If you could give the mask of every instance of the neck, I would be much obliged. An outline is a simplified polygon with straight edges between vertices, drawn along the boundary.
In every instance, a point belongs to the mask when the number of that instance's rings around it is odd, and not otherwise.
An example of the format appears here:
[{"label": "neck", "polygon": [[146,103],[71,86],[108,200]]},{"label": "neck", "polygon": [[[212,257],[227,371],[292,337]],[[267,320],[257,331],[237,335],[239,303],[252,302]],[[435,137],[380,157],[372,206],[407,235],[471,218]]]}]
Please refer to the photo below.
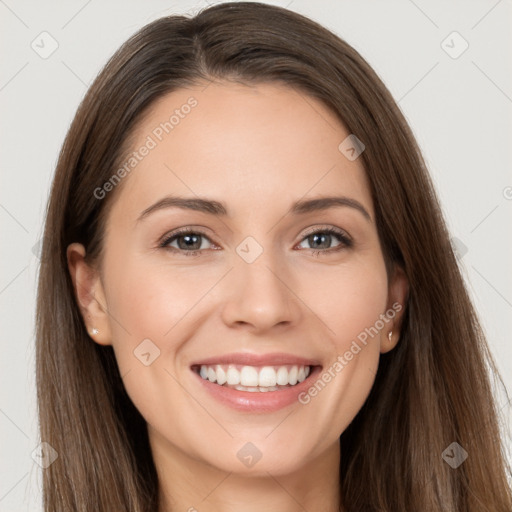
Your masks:
[{"label": "neck", "polygon": [[340,512],[339,482],[339,443],[335,444],[315,459],[310,460],[302,467],[289,474],[274,474],[270,471],[261,472],[256,476],[225,471],[193,458],[178,449],[153,431],[150,435],[151,447],[159,481],[159,512],[258,512],[262,510],[278,510],[282,512],[302,512],[306,510],[321,510],[327,512]]}]

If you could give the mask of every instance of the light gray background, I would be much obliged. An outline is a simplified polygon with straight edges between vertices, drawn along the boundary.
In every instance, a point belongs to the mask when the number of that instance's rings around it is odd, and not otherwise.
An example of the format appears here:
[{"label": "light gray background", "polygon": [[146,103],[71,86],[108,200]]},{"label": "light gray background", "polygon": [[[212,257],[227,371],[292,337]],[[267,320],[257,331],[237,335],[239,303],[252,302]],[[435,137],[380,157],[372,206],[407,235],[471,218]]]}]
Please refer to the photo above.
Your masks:
[{"label": "light gray background", "polygon": [[[473,1],[416,0],[386,1],[327,1],[283,0],[270,2],[302,13],[325,25],[353,45],[377,71],[391,91],[412,126],[433,176],[451,232],[461,250],[460,263],[508,389],[512,386],[512,345],[509,337],[512,326],[512,245],[511,240],[512,210],[512,119],[511,0]],[[2,239],[0,289],[1,335],[0,368],[0,511],[40,511],[40,468],[30,457],[38,442],[35,396],[33,324],[38,263],[36,245],[41,236],[44,209],[60,146],[78,105],[87,88],[109,56],[136,30],[158,17],[174,13],[193,13],[208,5],[206,1],[43,1],[0,0],[0,36],[3,53],[0,74],[1,150],[0,226]],[[32,42],[41,52],[52,47],[49,37],[39,35],[46,30],[59,45],[55,52],[44,60],[31,46]],[[498,395],[503,417],[510,424],[510,405],[503,394]],[[464,39],[470,46],[459,57],[454,58],[464,47]]]}]

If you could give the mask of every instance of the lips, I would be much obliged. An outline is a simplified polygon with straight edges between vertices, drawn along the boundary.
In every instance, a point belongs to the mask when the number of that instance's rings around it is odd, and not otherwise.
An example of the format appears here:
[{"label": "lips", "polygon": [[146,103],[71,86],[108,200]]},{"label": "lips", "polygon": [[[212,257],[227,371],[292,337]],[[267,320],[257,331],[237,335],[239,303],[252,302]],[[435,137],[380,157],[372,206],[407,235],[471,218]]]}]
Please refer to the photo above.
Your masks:
[{"label": "lips", "polygon": [[214,357],[195,362],[191,365],[191,369],[202,387],[211,396],[222,403],[238,410],[249,412],[271,412],[298,402],[297,398],[300,393],[309,387],[313,376],[321,371],[321,366],[317,360],[304,358],[282,353],[259,355],[242,353]]}]

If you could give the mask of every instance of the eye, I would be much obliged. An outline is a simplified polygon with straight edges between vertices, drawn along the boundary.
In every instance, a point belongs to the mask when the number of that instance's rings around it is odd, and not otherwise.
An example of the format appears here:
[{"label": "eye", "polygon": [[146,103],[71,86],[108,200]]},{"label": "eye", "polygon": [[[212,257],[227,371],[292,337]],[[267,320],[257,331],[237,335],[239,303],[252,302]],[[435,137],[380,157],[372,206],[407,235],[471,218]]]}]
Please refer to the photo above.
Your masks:
[{"label": "eye", "polygon": [[210,239],[203,233],[199,231],[193,231],[187,227],[173,232],[164,237],[164,239],[160,242],[159,247],[181,252],[187,256],[192,256],[197,255],[199,251],[209,248],[204,246],[203,241],[207,240],[211,243]]},{"label": "eye", "polygon": [[[311,245],[310,249],[314,255],[337,252],[345,248],[350,248],[353,244],[351,239],[344,231],[329,227],[330,228],[316,229],[307,233],[299,247],[306,248],[301,245],[306,242]],[[210,248],[203,245],[204,240],[208,240],[211,245],[212,243],[208,236],[203,232],[186,228],[182,228],[171,233],[165,236],[159,244],[159,247],[183,254],[187,256],[197,256],[201,251]],[[333,248],[332,243],[337,241],[338,242]]]},{"label": "eye", "polygon": [[[311,249],[314,255],[320,255],[320,253],[333,253],[352,246],[353,242],[347,234],[341,230],[330,227],[329,228],[317,229],[308,233],[299,246],[300,248],[304,242],[311,245]],[[337,240],[339,242],[333,247],[331,244]]]}]

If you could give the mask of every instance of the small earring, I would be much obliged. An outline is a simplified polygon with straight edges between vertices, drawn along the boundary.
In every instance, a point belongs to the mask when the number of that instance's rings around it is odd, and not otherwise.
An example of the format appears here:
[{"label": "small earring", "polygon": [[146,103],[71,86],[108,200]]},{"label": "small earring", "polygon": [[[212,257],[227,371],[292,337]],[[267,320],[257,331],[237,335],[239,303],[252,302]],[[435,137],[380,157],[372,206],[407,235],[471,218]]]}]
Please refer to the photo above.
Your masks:
[{"label": "small earring", "polygon": [[96,328],[93,328],[92,331],[91,331],[93,335],[97,335],[99,332],[100,331]]},{"label": "small earring", "polygon": [[391,342],[392,340],[392,331],[389,331],[388,336],[389,341]]}]

